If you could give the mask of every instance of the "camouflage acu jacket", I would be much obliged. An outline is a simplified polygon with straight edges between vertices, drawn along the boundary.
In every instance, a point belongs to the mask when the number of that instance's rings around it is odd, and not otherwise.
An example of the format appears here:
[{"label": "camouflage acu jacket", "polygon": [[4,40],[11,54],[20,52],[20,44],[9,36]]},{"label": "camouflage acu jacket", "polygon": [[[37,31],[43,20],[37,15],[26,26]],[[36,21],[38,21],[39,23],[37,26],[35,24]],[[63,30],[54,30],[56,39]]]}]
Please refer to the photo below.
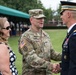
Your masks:
[{"label": "camouflage acu jacket", "polygon": [[37,70],[44,70],[47,72],[44,74],[40,74],[43,75],[51,75],[52,65],[51,61],[50,63],[51,59],[53,60],[57,60],[55,61],[60,60],[61,60],[61,54],[60,53],[56,53],[53,49],[50,39],[48,34],[43,31],[42,32],[41,34],[35,32],[30,29],[29,30],[22,34],[21,39],[20,37],[19,47],[19,51],[23,56],[23,62],[22,75],[37,75],[35,74],[27,74],[27,72],[28,72],[32,73],[29,71],[35,72]]}]

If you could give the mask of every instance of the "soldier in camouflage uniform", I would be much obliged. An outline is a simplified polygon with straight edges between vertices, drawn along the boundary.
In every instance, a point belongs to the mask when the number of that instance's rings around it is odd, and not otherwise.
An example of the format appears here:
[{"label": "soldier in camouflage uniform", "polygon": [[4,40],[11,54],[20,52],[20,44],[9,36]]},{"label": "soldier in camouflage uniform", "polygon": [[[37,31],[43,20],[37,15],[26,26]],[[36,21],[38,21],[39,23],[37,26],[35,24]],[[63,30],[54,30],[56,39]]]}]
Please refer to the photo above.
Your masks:
[{"label": "soldier in camouflage uniform", "polygon": [[30,18],[31,25],[29,29],[25,32],[23,33],[20,39],[19,44],[19,51],[23,56],[23,61],[22,59],[23,64],[22,71],[22,75],[52,75],[52,72],[51,72],[54,67],[54,63],[53,65],[50,60],[52,59],[53,60],[57,61],[61,60],[61,54],[54,51],[51,43],[50,42],[50,38],[48,34],[42,30],[44,24],[44,20],[45,16],[43,13],[43,10],[41,9],[32,9],[34,10],[29,10]]}]

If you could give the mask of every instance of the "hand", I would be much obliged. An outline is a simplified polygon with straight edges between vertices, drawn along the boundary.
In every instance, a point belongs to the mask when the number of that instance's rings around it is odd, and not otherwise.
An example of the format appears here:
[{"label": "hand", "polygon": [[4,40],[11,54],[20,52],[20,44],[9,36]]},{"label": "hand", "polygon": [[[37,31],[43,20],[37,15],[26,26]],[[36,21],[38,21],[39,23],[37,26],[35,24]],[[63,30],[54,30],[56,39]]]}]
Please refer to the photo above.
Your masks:
[{"label": "hand", "polygon": [[60,64],[56,63],[54,65],[53,63],[53,68],[52,72],[55,73],[59,73],[61,69],[60,66]]}]

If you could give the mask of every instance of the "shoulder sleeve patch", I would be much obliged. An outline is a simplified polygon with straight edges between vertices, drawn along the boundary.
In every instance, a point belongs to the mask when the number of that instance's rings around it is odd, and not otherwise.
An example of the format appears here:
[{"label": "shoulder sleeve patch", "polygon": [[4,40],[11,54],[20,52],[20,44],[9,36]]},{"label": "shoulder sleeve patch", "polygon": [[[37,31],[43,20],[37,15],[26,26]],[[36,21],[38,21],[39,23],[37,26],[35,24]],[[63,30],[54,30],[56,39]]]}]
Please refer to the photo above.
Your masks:
[{"label": "shoulder sleeve patch", "polygon": [[20,44],[20,48],[23,48],[26,43],[24,40],[21,40]]}]

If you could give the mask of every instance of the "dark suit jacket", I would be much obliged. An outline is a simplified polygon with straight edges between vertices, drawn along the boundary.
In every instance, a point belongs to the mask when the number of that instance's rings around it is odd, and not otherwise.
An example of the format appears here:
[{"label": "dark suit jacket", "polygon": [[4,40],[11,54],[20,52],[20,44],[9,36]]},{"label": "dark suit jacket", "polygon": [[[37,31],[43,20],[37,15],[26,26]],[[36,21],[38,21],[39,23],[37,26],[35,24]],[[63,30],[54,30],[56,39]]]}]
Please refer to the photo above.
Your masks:
[{"label": "dark suit jacket", "polygon": [[62,45],[62,59],[61,66],[62,70],[61,71],[61,75],[76,75],[76,24],[71,30],[69,33],[66,37]]}]

